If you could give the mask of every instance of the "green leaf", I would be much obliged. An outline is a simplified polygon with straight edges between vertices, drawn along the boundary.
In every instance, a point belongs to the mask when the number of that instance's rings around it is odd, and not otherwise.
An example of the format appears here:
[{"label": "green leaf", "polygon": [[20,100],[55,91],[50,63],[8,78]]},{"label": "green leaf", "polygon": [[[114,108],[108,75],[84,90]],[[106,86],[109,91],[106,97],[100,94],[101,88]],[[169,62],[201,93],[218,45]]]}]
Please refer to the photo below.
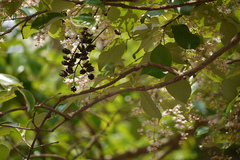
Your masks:
[{"label": "green leaf", "polygon": [[34,117],[34,123],[33,125],[32,121],[33,123],[32,119],[30,120],[31,124],[31,128],[34,129],[35,127],[34,124],[37,126],[37,127],[41,127],[40,126],[48,113],[47,112],[43,112],[39,114]]},{"label": "green leaf", "polygon": [[236,98],[236,96],[238,96],[237,86],[238,88],[240,85],[240,75],[237,75],[235,76],[230,77],[223,81],[222,91],[223,93],[223,98],[229,102],[230,102]]},{"label": "green leaf", "polygon": [[238,33],[237,29],[234,24],[231,23],[226,20],[223,20],[220,28],[220,33],[223,35],[221,39],[222,43],[225,45],[230,42],[231,39]]},{"label": "green leaf", "polygon": [[63,14],[56,12],[48,12],[50,13],[45,13],[37,17],[33,22],[31,28],[34,29],[40,29],[44,28],[47,24],[48,23],[52,20],[55,19],[59,19],[65,17]]},{"label": "green leaf", "polygon": [[[196,5],[189,5],[191,6],[177,7],[176,10],[177,10],[179,14],[184,15],[190,15],[190,13],[195,6]],[[190,0],[171,0],[171,4],[181,4],[188,1]]]},{"label": "green leaf", "polygon": [[117,7],[111,7],[109,11],[108,10],[107,18],[112,22],[116,20],[120,17],[121,12],[120,11]]},{"label": "green leaf", "polygon": [[27,111],[29,111],[34,108],[35,102],[34,95],[33,97],[32,93],[25,89],[19,89],[20,93],[22,94],[24,98],[26,103]]},{"label": "green leaf", "polygon": [[12,128],[8,127],[0,127],[0,137],[5,136],[3,135],[8,135],[12,130]]},{"label": "green leaf", "polygon": [[76,26],[81,27],[85,26],[90,27],[94,26],[95,24],[95,20],[91,15],[87,14],[81,14],[73,18],[71,18],[72,23]]},{"label": "green leaf", "polygon": [[26,7],[22,8],[19,10],[27,16],[33,15],[33,14],[37,12],[37,10],[35,8],[31,7]]},{"label": "green leaf", "polygon": [[26,39],[33,34],[39,30],[35,29],[31,29],[31,27],[32,23],[28,22],[26,24],[22,23],[24,24],[21,24],[20,28],[21,26],[21,30],[22,32],[21,31],[23,39]]},{"label": "green leaf", "polygon": [[183,52],[183,49],[176,43],[167,43],[165,46],[170,52],[172,56],[172,60],[176,63],[181,64],[185,64],[184,57],[185,56]]},{"label": "green leaf", "polygon": [[5,145],[4,144],[0,144],[0,152],[1,160],[6,160],[8,157],[10,152],[9,148]]},{"label": "green leaf", "polygon": [[169,52],[167,48],[160,44],[156,47],[155,47],[151,54],[150,58],[151,62],[155,63],[160,64],[171,66],[172,61],[172,57],[170,52]]},{"label": "green leaf", "polygon": [[163,78],[166,74],[165,75],[164,70],[154,67],[146,67],[142,69],[141,74],[142,76],[142,74],[146,74],[152,76],[156,78]]},{"label": "green leaf", "polygon": [[16,12],[19,8],[21,5],[23,1],[24,0],[12,0],[11,2],[7,1],[1,1],[2,5],[1,3],[2,7],[1,8],[3,7],[10,18],[15,12],[16,14]]},{"label": "green leaf", "polygon": [[146,15],[151,16],[159,16],[165,13],[165,11],[163,10],[156,10],[154,11],[148,11],[147,10]]},{"label": "green leaf", "polygon": [[5,90],[6,91],[0,91],[0,103],[2,103],[11,99],[17,96],[16,95],[14,92],[10,92]]},{"label": "green leaf", "polygon": [[114,63],[118,61],[122,56],[127,48],[126,42],[121,39],[115,39],[112,43],[111,47],[109,49],[105,51],[105,50],[101,53],[98,59],[98,66],[99,70],[103,70],[102,69],[106,64],[110,62]]},{"label": "green leaf", "polygon": [[101,70],[101,74],[102,76],[107,75],[112,76],[114,74],[115,66],[113,62],[110,62],[106,64]]},{"label": "green leaf", "polygon": [[23,83],[20,83],[18,79],[11,75],[5,74],[0,73],[0,84],[4,86],[15,86],[19,87],[24,88],[22,84]]},{"label": "green leaf", "polygon": [[61,20],[58,20],[52,23],[50,28],[48,32],[48,33],[52,38],[57,39],[63,40],[65,35],[65,30],[64,25],[63,25]]},{"label": "green leaf", "polygon": [[[168,51],[169,50],[162,45],[160,44],[156,47],[155,47],[151,54],[150,59],[151,62],[159,64],[168,65],[170,66],[172,62],[172,58],[171,53]],[[165,75],[165,70],[160,69],[155,67],[146,67],[142,69],[141,74],[147,74],[153,76],[157,78],[163,78]]]},{"label": "green leaf", "polygon": [[144,111],[149,115],[155,118],[158,118],[160,120],[162,116],[160,111],[159,110],[156,106],[154,102],[148,92],[144,91],[141,91],[140,94],[141,102],[141,106],[142,106]]},{"label": "green leaf", "polygon": [[103,3],[101,2],[103,1],[97,0],[86,0],[84,3],[84,5],[90,5],[97,6],[102,9],[103,13],[105,11],[105,7]]},{"label": "green leaf", "polygon": [[186,49],[193,49],[197,48],[200,44],[200,38],[198,36],[191,33],[186,25],[182,24],[178,24],[180,25],[173,25],[171,26],[175,41],[183,48]]},{"label": "green leaf", "polygon": [[50,6],[50,8],[51,8],[53,12],[60,12],[64,10],[69,9],[75,6],[76,5],[72,2],[69,2],[65,0],[53,0]]},{"label": "green leaf", "polygon": [[198,130],[196,130],[194,135],[196,138],[201,136],[202,135],[203,135],[209,132],[209,127],[203,126],[201,126],[196,129]]},{"label": "green leaf", "polygon": [[[167,91],[176,99],[184,103],[187,103],[187,101],[189,98],[191,94],[191,86],[187,80],[183,80],[166,86]],[[165,78],[165,82],[166,81],[176,78],[175,77],[173,74],[169,73],[168,73]]]}]

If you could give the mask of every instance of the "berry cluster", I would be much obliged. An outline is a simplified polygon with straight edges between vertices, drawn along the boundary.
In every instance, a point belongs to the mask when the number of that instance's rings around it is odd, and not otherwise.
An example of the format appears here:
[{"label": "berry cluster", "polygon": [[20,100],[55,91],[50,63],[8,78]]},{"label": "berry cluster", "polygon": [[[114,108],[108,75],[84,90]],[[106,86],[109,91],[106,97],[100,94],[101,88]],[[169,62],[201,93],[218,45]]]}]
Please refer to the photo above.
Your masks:
[{"label": "berry cluster", "polygon": [[[78,71],[77,69],[80,65],[80,69],[79,73],[83,75],[86,74],[87,74],[89,79],[92,80],[94,79],[94,75],[90,72],[94,71],[94,68],[91,63],[90,64],[88,59],[89,59],[88,55],[95,47],[95,45],[92,45],[93,39],[92,41],[91,36],[93,35],[88,32],[88,28],[83,28],[83,31],[82,31],[80,36],[79,37],[80,42],[79,43],[76,50],[72,53],[68,48],[64,48],[62,49],[64,61],[62,61],[62,65],[64,65],[66,69],[67,70],[61,70],[61,73],[59,74],[61,77],[65,77],[69,76],[73,74],[73,81],[75,78],[75,76]],[[75,92],[76,90],[76,86],[73,85],[71,88],[71,91]]]}]

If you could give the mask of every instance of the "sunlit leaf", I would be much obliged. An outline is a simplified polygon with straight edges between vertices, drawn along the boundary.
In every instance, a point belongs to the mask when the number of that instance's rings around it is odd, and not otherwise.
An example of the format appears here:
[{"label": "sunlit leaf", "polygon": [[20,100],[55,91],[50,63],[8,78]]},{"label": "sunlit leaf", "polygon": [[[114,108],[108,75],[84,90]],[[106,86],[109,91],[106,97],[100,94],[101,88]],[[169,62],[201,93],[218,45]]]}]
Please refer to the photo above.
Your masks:
[{"label": "sunlit leaf", "polygon": [[191,33],[186,25],[182,24],[178,25],[173,25],[171,26],[175,41],[183,48],[186,49],[193,49],[197,48],[200,44],[200,38],[198,36]]},{"label": "sunlit leaf", "polygon": [[[187,80],[182,80],[166,86],[167,91],[176,99],[184,103],[187,103],[187,101],[189,98],[191,94],[191,86]],[[165,81],[167,81],[175,78],[175,76],[170,73],[168,73],[165,78]]]},{"label": "sunlit leaf", "polygon": [[156,106],[154,102],[148,92],[144,91],[141,91],[140,94],[141,101],[141,105],[146,113],[151,116],[155,118],[158,118],[160,120],[162,116],[160,111],[159,110]]},{"label": "sunlit leaf", "polygon": [[109,20],[113,22],[113,21],[117,20],[120,16],[121,12],[120,11],[117,7],[111,7],[109,11],[108,12],[107,17]]},{"label": "sunlit leaf", "polygon": [[19,82],[19,80],[15,77],[11,75],[5,74],[0,73],[0,84],[4,86],[15,86],[23,88],[23,86],[21,82]]},{"label": "sunlit leaf", "polygon": [[21,31],[23,39],[26,39],[33,34],[39,30],[35,29],[32,29],[31,27],[32,23],[28,22],[25,24],[23,24],[20,26],[21,28],[22,33]]},{"label": "sunlit leaf", "polygon": [[0,103],[2,103],[11,99],[17,96],[16,95],[14,92],[4,91],[0,91]]},{"label": "sunlit leaf", "polygon": [[0,152],[1,160],[6,160],[8,157],[10,152],[9,148],[5,145],[4,144],[0,144]]},{"label": "sunlit leaf", "polygon": [[63,25],[61,20],[58,20],[52,23],[50,28],[48,32],[48,33],[51,37],[55,39],[59,39],[63,40],[65,35],[65,30],[64,25]]}]

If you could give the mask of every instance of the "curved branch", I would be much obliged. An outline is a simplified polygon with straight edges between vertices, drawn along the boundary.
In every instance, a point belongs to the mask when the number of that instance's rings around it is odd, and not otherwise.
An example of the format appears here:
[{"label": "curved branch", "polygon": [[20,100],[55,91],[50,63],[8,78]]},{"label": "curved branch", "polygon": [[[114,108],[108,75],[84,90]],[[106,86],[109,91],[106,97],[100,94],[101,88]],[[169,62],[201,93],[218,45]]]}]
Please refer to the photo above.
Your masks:
[{"label": "curved branch", "polygon": [[[191,1],[185,2],[180,4],[164,5],[163,5],[159,7],[148,7],[138,6],[134,6],[126,5],[122,3],[109,3],[109,1],[104,1],[104,0],[102,1],[104,5],[119,7],[124,8],[130,9],[145,10],[149,11],[156,10],[162,10],[167,9],[180,7],[193,5],[197,5],[208,2],[213,2],[217,0],[207,0]],[[77,1],[71,0],[67,0],[68,2],[72,2],[76,4],[83,4],[83,1]]]},{"label": "curved branch", "polygon": [[125,92],[138,91],[146,91],[157,88],[161,88],[163,87],[182,80],[186,79],[186,78],[191,76],[200,71],[211,63],[216,59],[219,57],[228,50],[235,46],[240,40],[240,32],[236,35],[235,35],[229,43],[217,51],[211,56],[203,62],[194,68],[181,74],[175,78],[171,80],[166,81],[153,85],[136,87],[134,88],[128,88],[124,89],[114,92],[109,93],[100,97],[96,97],[92,102],[90,102],[83,106],[79,109],[69,114],[72,118],[76,115],[84,111],[92,106],[97,103],[105,99]]},{"label": "curved branch", "polygon": [[44,13],[48,11],[49,10],[45,10],[37,12],[34,14],[26,17],[21,21],[19,22],[9,29],[4,32],[2,32],[0,33],[0,37],[5,35],[11,32],[12,32],[12,30],[21,24],[28,21],[32,18],[36,16]]}]

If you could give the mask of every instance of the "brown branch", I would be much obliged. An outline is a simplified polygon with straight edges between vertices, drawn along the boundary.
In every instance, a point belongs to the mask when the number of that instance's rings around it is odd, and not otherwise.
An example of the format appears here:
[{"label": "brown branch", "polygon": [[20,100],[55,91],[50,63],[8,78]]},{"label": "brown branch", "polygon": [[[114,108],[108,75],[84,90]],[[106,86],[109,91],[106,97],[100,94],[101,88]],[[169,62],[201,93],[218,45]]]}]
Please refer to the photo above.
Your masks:
[{"label": "brown branch", "polygon": [[144,10],[150,11],[157,10],[161,10],[174,8],[193,5],[198,5],[203,3],[217,1],[215,0],[203,0],[201,1],[190,1],[179,4],[165,5],[163,5],[159,7],[150,7],[136,6],[132,6],[126,5],[122,3],[110,3],[104,2],[103,1],[104,5],[114,6],[118,7],[131,9]]},{"label": "brown branch", "polygon": [[6,136],[4,136],[15,150],[25,158],[27,157],[18,149],[8,137],[9,136],[4,135]]},{"label": "brown branch", "polygon": [[240,62],[240,59],[230,60],[230,58],[227,62],[227,64],[231,64],[236,62]]},{"label": "brown branch", "polygon": [[15,126],[6,125],[2,124],[0,124],[0,126],[5,127],[15,128],[20,129],[27,130],[36,131],[36,129],[27,128]]},{"label": "brown branch", "polygon": [[83,106],[79,109],[69,114],[72,118],[76,115],[84,111],[92,106],[97,103],[105,99],[122,93],[134,91],[146,91],[157,88],[161,88],[163,87],[182,80],[186,79],[186,78],[191,76],[200,71],[207,66],[224,53],[228,50],[235,46],[240,40],[240,32],[235,36],[234,36],[230,42],[226,45],[217,51],[211,56],[203,62],[194,68],[181,74],[175,78],[171,80],[163,82],[153,85],[136,87],[134,88],[128,88],[124,89],[109,93],[100,97],[96,97],[92,102],[90,102]]},{"label": "brown branch", "polygon": [[58,140],[57,142],[47,143],[49,144],[44,144],[34,147],[34,149],[44,147],[50,145],[59,143]]},{"label": "brown branch", "polygon": [[27,110],[27,107],[20,107],[22,108],[17,108],[5,111],[6,112],[0,112],[0,118],[6,114],[8,114],[8,113],[20,110]]},{"label": "brown branch", "polygon": [[38,155],[31,155],[30,158],[34,158],[45,157],[51,157],[55,159],[56,157],[56,159],[67,160],[66,158],[55,154],[42,154]]},{"label": "brown branch", "polygon": [[11,32],[12,32],[12,30],[21,24],[28,21],[32,18],[36,16],[44,13],[48,11],[49,10],[45,10],[37,12],[35,14],[25,17],[26,18],[16,24],[12,27],[4,32],[2,32],[0,33],[0,37],[5,35]]},{"label": "brown branch", "polygon": [[60,115],[66,119],[70,119],[72,117],[69,117],[69,115],[63,113],[52,108],[41,105],[35,105],[35,108],[43,108],[53,112],[59,115]]},{"label": "brown branch", "polygon": [[[175,8],[180,7],[193,5],[197,5],[208,2],[213,2],[217,0],[201,0],[199,1],[190,1],[179,4],[165,5],[163,5],[159,7],[148,7],[138,6],[134,6],[126,5],[122,3],[109,3],[109,1],[102,1],[104,5],[119,7],[124,8],[130,9],[145,10],[149,11],[156,10],[161,10]],[[83,1],[78,1],[68,0],[66,1],[72,2],[76,4],[83,4]]]},{"label": "brown branch", "polygon": [[138,71],[143,68],[148,67],[157,67],[157,68],[165,70],[175,75],[179,75],[182,73],[180,73],[169,66],[164,66],[166,65],[158,64],[149,62],[147,63],[142,65],[136,66],[131,69],[120,74],[119,74],[117,78],[106,84],[105,85],[94,88],[91,88],[87,90],[83,91],[82,91],[78,93],[67,95],[62,96],[55,104],[53,108],[54,108],[62,101],[66,99],[80,95],[91,93],[101,89],[105,88],[114,84],[121,79],[125,77],[129,74],[133,72]]}]

